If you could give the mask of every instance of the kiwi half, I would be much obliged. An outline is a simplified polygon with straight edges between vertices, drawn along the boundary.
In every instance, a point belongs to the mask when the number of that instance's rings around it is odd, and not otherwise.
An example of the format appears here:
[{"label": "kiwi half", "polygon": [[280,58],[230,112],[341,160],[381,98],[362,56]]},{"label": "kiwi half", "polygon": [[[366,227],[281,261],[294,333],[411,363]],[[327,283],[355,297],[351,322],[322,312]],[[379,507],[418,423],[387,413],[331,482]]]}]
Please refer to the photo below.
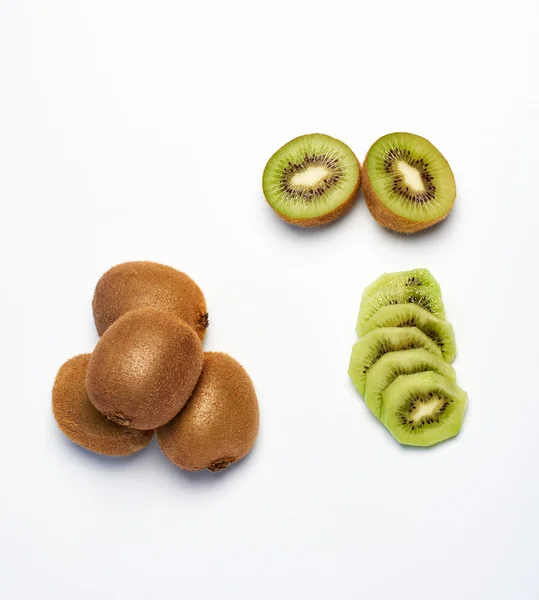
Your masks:
[{"label": "kiwi half", "polygon": [[442,356],[440,349],[431,339],[418,329],[414,327],[402,328],[392,328],[376,328],[363,337],[353,346],[349,369],[349,374],[355,387],[362,396],[365,394],[366,374],[369,368],[386,353],[395,351],[419,348],[424,348],[438,357]]},{"label": "kiwi half", "polygon": [[62,365],[56,377],[52,393],[52,405],[54,417],[63,433],[73,442],[87,449],[100,454],[112,456],[126,456],[138,451],[147,446],[153,435],[153,431],[141,431],[119,425],[109,420],[94,407],[89,399],[86,388],[86,374],[91,354],[84,354],[72,358]]},{"label": "kiwi half", "polygon": [[415,327],[419,329],[438,345],[446,362],[452,362],[456,355],[456,342],[453,327],[448,321],[436,317],[431,313],[417,305],[412,303],[383,306],[365,323],[358,327],[357,331],[358,335],[366,335],[374,329],[389,327]]},{"label": "kiwi half", "polygon": [[445,310],[441,297],[436,288],[422,287],[392,287],[390,288],[384,288],[369,295],[363,295],[360,307],[357,324],[357,328],[360,332],[364,324],[380,309],[384,306],[402,304],[413,304],[421,307],[437,317],[443,319],[445,318]]},{"label": "kiwi half", "polygon": [[135,261],[122,263],[111,268],[100,278],[95,289],[92,306],[97,332],[101,335],[120,317],[130,311],[141,308],[152,308],[172,314],[182,319],[195,330],[200,339],[204,338],[209,321],[205,298],[201,290],[195,282],[185,274],[168,266],[148,261]]},{"label": "kiwi half", "polygon": [[417,446],[430,446],[454,436],[460,431],[467,403],[467,394],[452,381],[433,371],[399,376],[382,393],[382,407],[381,420],[399,443]]},{"label": "kiwi half", "polygon": [[365,159],[363,171],[363,188],[366,202],[374,218],[384,227],[398,232],[411,233],[430,227],[445,218],[453,206],[456,195],[455,179],[448,163],[441,153],[425,138],[409,133],[392,133],[379,138],[370,148]]},{"label": "kiwi half", "polygon": [[434,371],[453,381],[456,381],[456,374],[452,366],[425,349],[410,349],[412,350],[397,351],[385,354],[367,371],[366,380],[365,402],[375,417],[380,418],[382,407],[382,393],[399,375],[428,371]]},{"label": "kiwi half", "polygon": [[341,141],[323,134],[312,134],[301,136],[292,140],[279,149],[268,161],[263,174],[263,190],[267,201],[273,209],[282,219],[297,226],[312,227],[331,222],[346,213],[352,206],[360,186],[361,170],[360,164],[351,149]]},{"label": "kiwi half", "polygon": [[110,326],[100,339],[89,362],[86,382],[89,398],[93,405],[108,418],[117,423],[142,430],[154,429],[170,421],[183,407],[193,390],[201,372],[203,361],[203,353],[200,340],[194,331],[183,321],[166,312],[146,308],[128,312]]},{"label": "kiwi half", "polygon": [[427,287],[436,293],[439,298],[441,298],[441,290],[437,281],[427,268],[420,268],[407,271],[396,272],[390,273],[386,273],[379,277],[371,284],[365,288],[363,296],[369,296],[377,292],[387,288],[410,287]]},{"label": "kiwi half", "polygon": [[216,352],[205,353],[203,370],[196,387],[186,406],[171,422],[157,430],[158,441],[163,451],[172,463],[185,470],[193,471],[203,469],[218,471],[243,458],[251,449],[257,436],[259,424],[259,409],[256,394],[250,378],[241,365],[227,354]]}]

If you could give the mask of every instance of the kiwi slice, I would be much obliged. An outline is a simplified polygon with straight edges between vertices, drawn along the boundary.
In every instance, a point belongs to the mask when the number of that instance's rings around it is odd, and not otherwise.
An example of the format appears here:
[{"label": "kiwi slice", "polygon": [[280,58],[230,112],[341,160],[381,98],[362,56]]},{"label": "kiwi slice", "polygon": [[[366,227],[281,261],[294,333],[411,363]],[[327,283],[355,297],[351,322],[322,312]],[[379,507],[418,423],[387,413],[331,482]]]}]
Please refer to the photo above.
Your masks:
[{"label": "kiwi slice", "polygon": [[385,390],[382,395],[382,408],[381,420],[399,443],[417,446],[430,446],[457,435],[461,427],[467,403],[467,394],[452,381],[436,372],[429,371],[420,373],[398,376]]},{"label": "kiwi slice", "polygon": [[204,338],[209,321],[204,295],[199,287],[189,276],[166,265],[147,261],[133,261],[117,265],[108,270],[99,280],[95,289],[92,305],[94,319],[98,333],[102,335],[118,318],[130,311],[141,308],[151,308],[172,314],[182,319],[195,330],[200,339]]},{"label": "kiwi slice", "polygon": [[389,352],[418,348],[424,348],[438,357],[442,356],[440,349],[433,341],[417,328],[413,327],[400,327],[374,329],[354,344],[348,373],[359,393],[363,396],[365,392],[366,372],[380,357]]},{"label": "kiwi slice", "polygon": [[363,294],[357,324],[357,329],[361,330],[363,325],[381,308],[388,305],[407,304],[413,304],[423,308],[437,317],[443,319],[445,318],[445,312],[443,303],[441,297],[438,293],[436,288],[424,287],[394,287],[389,288],[384,288],[369,295]]},{"label": "kiwi slice", "polygon": [[351,149],[341,141],[323,134],[310,134],[296,138],[284,145],[269,160],[263,172],[263,190],[267,201],[273,209],[282,219],[297,226],[308,227],[318,226],[332,221],[343,215],[351,208],[359,189],[361,173],[360,164]]},{"label": "kiwi slice", "polygon": [[437,281],[427,268],[420,268],[406,271],[390,273],[386,273],[379,277],[371,284],[365,288],[363,296],[369,296],[376,292],[386,288],[407,287],[427,287],[436,292],[441,299],[441,290]]},{"label": "kiwi slice", "polygon": [[170,421],[184,406],[197,383],[203,364],[203,353],[201,343],[195,332],[182,320],[168,313],[144,307],[127,313],[110,326],[100,339],[89,362],[86,381],[89,398],[93,405],[109,419],[119,424],[142,430],[154,429]]},{"label": "kiwi slice", "polygon": [[219,471],[244,457],[251,449],[257,436],[259,424],[259,407],[254,387],[250,378],[241,365],[230,356],[219,352],[209,352],[204,354],[204,366],[199,380],[192,395],[184,409],[168,424],[158,429],[157,434],[160,447],[172,463],[185,470],[195,471],[206,468],[211,471]]},{"label": "kiwi slice", "polygon": [[366,335],[377,328],[396,327],[410,328],[415,327],[419,329],[438,345],[446,362],[452,362],[456,355],[456,346],[455,337],[452,325],[448,321],[439,318],[416,304],[410,303],[383,306],[365,323],[358,325],[357,331],[358,335]]},{"label": "kiwi slice", "polygon": [[383,356],[367,371],[366,380],[365,402],[376,417],[380,418],[382,407],[382,393],[399,375],[428,371],[434,371],[455,382],[456,376],[453,367],[427,350],[421,348],[387,353]]},{"label": "kiwi slice", "polygon": [[365,159],[363,171],[363,186],[366,202],[373,216],[382,226],[398,232],[412,233],[431,226],[445,218],[453,206],[456,194],[455,180],[449,164],[440,152],[425,138],[409,133],[392,133],[379,138],[370,148]]},{"label": "kiwi slice", "polygon": [[53,413],[58,425],[64,434],[73,442],[86,449],[100,454],[112,456],[127,456],[144,448],[150,441],[153,435],[153,431],[140,431],[117,424],[109,420],[92,405],[88,396],[85,383],[90,354],[84,354],[72,358],[62,365],[56,377],[52,393],[52,403]]}]

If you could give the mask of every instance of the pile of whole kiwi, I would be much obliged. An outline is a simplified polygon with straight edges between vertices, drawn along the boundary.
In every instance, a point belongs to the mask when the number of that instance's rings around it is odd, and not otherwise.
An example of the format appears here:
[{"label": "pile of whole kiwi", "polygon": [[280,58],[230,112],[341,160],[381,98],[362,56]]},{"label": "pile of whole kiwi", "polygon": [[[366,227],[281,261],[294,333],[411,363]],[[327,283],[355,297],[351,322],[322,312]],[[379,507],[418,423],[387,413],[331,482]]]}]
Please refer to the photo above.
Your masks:
[{"label": "pile of whole kiwi", "polygon": [[92,306],[97,331],[101,337],[92,354],[79,355],[67,361],[58,372],[52,392],[53,413],[61,430],[75,443],[97,453],[114,456],[126,456],[144,448],[156,433],[160,447],[171,462],[183,469],[219,471],[244,457],[251,449],[258,433],[259,421],[258,401],[251,379],[239,363],[225,353],[203,352],[202,344],[209,322],[204,295],[196,283],[185,274],[165,265],[149,262],[129,262],[115,266],[103,275],[96,286]]}]

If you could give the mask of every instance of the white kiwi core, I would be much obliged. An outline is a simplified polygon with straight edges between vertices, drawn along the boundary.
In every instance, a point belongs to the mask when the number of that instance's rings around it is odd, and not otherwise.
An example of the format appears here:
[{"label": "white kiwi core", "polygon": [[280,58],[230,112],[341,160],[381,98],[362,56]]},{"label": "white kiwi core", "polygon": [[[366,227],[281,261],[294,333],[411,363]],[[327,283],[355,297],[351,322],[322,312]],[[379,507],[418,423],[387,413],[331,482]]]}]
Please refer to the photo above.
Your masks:
[{"label": "white kiwi core", "polygon": [[290,182],[293,186],[314,187],[326,177],[331,174],[326,167],[318,165],[320,166],[309,166],[305,171],[299,172],[293,175]]},{"label": "white kiwi core", "polygon": [[425,417],[430,417],[436,414],[443,404],[443,399],[436,397],[429,400],[428,402],[420,403],[410,415],[411,420],[416,422],[420,420]]},{"label": "white kiwi core", "polygon": [[421,192],[425,191],[425,187],[420,173],[417,169],[411,166],[404,161],[397,161],[397,166],[400,172],[404,178],[406,185],[410,188],[415,192]]}]

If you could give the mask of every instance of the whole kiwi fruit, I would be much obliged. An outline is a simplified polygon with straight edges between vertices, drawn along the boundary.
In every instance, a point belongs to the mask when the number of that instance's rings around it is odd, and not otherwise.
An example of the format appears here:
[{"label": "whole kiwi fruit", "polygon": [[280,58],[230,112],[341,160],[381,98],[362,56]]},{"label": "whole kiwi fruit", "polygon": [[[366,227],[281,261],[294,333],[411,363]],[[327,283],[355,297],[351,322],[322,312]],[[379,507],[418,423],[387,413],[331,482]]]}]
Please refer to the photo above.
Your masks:
[{"label": "whole kiwi fruit", "polygon": [[58,425],[64,434],[73,442],[87,449],[100,454],[112,456],[126,456],[138,451],[145,447],[150,441],[153,435],[153,431],[141,431],[119,425],[109,420],[94,407],[89,399],[86,388],[86,374],[91,354],[83,354],[70,359],[62,365],[56,377],[52,393],[52,403],[53,413]]},{"label": "whole kiwi fruit", "polygon": [[259,410],[257,397],[250,377],[238,362],[226,354],[218,352],[207,352],[204,356],[204,364],[201,376],[187,405],[170,423],[158,429],[157,433],[160,446],[171,462],[185,470],[194,471],[206,468],[211,471],[219,471],[244,457],[251,449],[257,436],[259,424]]},{"label": "whole kiwi fruit", "polygon": [[200,340],[192,328],[180,319],[168,313],[148,308],[144,308],[127,313],[110,326],[100,339],[89,362],[87,376],[87,391],[92,404],[109,419],[122,425],[142,430],[154,429],[166,423],[178,414],[191,394],[199,377],[203,362],[203,353]]},{"label": "whole kiwi fruit", "polygon": [[198,337],[203,341],[209,321],[204,295],[197,284],[187,275],[168,266],[148,261],[136,261],[122,263],[111,268],[99,280],[95,289],[92,305],[94,319],[98,333],[102,335],[112,323],[129,311],[140,308],[152,308],[170,313],[182,319],[197,332]]}]

